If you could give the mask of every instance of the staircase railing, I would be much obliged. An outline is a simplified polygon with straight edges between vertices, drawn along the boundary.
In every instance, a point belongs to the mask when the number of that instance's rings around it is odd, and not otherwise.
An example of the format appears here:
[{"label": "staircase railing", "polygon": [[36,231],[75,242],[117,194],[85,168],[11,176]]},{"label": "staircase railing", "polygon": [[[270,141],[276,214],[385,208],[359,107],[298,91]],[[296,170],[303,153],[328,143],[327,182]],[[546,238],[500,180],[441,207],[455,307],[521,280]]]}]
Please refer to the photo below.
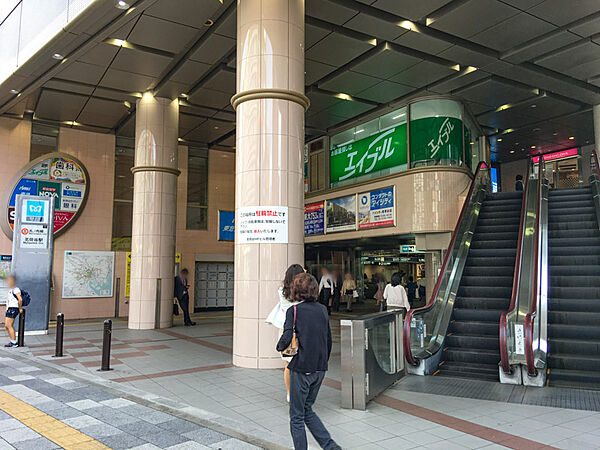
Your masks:
[{"label": "staircase railing", "polygon": [[597,152],[594,149],[592,152],[591,162],[590,160],[591,168],[590,185],[592,192],[593,200],[595,207],[596,212],[596,216],[599,226],[600,224],[600,164]]},{"label": "staircase railing", "polygon": [[[523,383],[541,386],[545,384],[545,371],[548,348],[547,337],[547,324],[548,304],[547,300],[548,286],[548,198],[549,187],[545,174],[545,164],[542,154],[539,158],[539,180],[536,207],[536,214],[534,240],[535,244],[534,251],[532,288],[529,311],[525,317],[525,326],[524,330],[527,376],[539,378],[537,382],[531,382],[524,377]],[[544,369],[539,373],[539,369]]]},{"label": "staircase railing", "polygon": [[417,366],[422,361],[437,353],[440,349],[446,335],[456,295],[479,214],[485,196],[489,190],[490,182],[489,166],[482,160],[478,166],[461,211],[432,294],[427,305],[421,308],[410,310],[407,315],[404,324],[404,339],[403,343],[405,355],[408,363],[413,366]]},{"label": "staircase railing", "polygon": [[531,296],[536,238],[535,234],[537,213],[537,202],[540,176],[534,163],[534,158],[529,158],[523,195],[513,281],[511,300],[508,310],[501,315],[499,326],[500,372],[500,378],[502,382],[520,384],[521,380],[521,373],[520,364],[525,364],[525,318],[530,309],[530,300]]}]

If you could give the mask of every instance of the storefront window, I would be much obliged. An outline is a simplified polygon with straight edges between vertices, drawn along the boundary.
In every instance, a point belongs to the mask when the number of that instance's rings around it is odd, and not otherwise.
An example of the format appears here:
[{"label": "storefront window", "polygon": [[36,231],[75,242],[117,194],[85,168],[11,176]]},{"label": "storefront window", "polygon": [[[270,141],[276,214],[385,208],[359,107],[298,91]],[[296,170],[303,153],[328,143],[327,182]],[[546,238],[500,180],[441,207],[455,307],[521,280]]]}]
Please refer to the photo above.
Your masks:
[{"label": "storefront window", "polygon": [[316,192],[325,189],[326,185],[326,138],[321,138],[307,144],[309,177],[309,192]]},{"label": "storefront window", "polygon": [[463,150],[464,140],[462,114],[462,106],[459,102],[448,99],[432,99],[416,102],[410,105],[410,155],[411,167],[417,167],[437,165],[450,166],[461,166],[463,162]]},{"label": "storefront window", "polygon": [[208,150],[200,148],[188,147],[188,154],[187,200],[186,221],[186,228],[192,230],[207,230],[208,194]]},{"label": "storefront window", "polygon": [[134,165],[134,139],[118,136],[116,138],[115,161],[114,193],[113,212],[112,251],[131,251],[131,246],[132,224],[133,202],[133,175],[130,170]]},{"label": "storefront window", "polygon": [[59,127],[54,125],[38,124],[40,123],[32,123],[31,134],[30,161],[44,155],[58,151],[58,145]]}]

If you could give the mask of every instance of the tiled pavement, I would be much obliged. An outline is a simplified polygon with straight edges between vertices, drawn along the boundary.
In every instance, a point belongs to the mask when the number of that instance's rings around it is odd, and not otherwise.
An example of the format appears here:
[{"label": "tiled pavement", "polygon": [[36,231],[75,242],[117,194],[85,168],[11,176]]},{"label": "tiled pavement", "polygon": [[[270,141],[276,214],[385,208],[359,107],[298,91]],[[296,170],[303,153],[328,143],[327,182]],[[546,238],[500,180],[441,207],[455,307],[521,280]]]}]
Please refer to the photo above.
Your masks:
[{"label": "tiled pavement", "polygon": [[[27,336],[28,349],[16,349],[15,356],[32,358],[31,366],[37,361],[64,371],[71,376],[82,376],[123,392],[144,392],[148,401],[164,405],[174,402],[191,405],[190,412],[205,418],[208,424],[216,423],[222,430],[240,430],[246,436],[257,436],[265,446],[278,445],[289,446],[288,416],[281,370],[251,370],[236,368],[231,365],[231,314],[226,312],[197,314],[198,327],[175,327],[169,330],[136,331],[127,329],[124,321],[114,322],[113,347],[114,371],[98,373],[102,321],[70,322],[65,329],[65,359],[52,358],[54,330],[47,336]],[[563,448],[600,448],[600,416],[598,412],[518,404],[507,398],[496,401],[415,392],[403,386],[414,386],[414,377],[408,377],[371,404],[366,412],[344,410],[340,408],[339,329],[333,320],[334,349],[327,378],[317,401],[316,410],[343,448],[369,449],[506,447],[535,449],[547,446]],[[485,391],[487,386],[477,386],[478,390]],[[318,448],[312,440],[311,447]]]},{"label": "tiled pavement", "polygon": [[42,449],[65,448],[82,449],[91,448],[138,449],[142,450],[159,449],[256,449],[257,447],[211,429],[121,397],[100,388],[73,379],[37,366],[33,366],[8,356],[0,357],[0,449]]}]

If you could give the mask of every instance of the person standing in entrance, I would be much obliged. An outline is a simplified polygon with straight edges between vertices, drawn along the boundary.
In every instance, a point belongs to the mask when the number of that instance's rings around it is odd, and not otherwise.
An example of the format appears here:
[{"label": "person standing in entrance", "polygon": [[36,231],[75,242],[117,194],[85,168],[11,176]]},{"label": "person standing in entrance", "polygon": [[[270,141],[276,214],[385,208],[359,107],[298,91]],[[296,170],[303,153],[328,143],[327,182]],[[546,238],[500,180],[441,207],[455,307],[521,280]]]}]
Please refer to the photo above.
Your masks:
[{"label": "person standing in entrance", "polygon": [[395,272],[391,278],[391,283],[387,284],[384,290],[383,297],[386,303],[388,311],[400,309],[404,309],[403,316],[410,310],[412,305],[409,302],[405,289],[401,284],[402,278],[400,272]]},{"label": "person standing in entrance", "polygon": [[524,190],[523,177],[522,175],[518,175],[516,176],[515,187],[515,191],[519,192]]},{"label": "person standing in entrance", "polygon": [[6,279],[8,288],[9,288],[6,301],[5,327],[9,336],[9,342],[4,347],[17,347],[16,333],[14,327],[14,319],[23,311],[22,306],[22,300],[21,291],[16,284],[16,277],[13,275],[9,275]]},{"label": "person standing in entrance", "polygon": [[[279,301],[268,316],[266,322],[276,327],[280,330],[279,337],[282,335],[287,311],[292,304],[291,299],[291,284],[297,275],[305,272],[304,268],[298,264],[293,264],[286,271],[282,285],[278,290]],[[287,394],[287,401],[290,402],[290,372],[288,365],[292,358],[292,357],[282,355],[282,359],[286,362],[286,366],[284,370],[284,378]]]},{"label": "person standing in entrance", "polygon": [[418,287],[417,283],[414,282],[414,280],[413,276],[409,276],[407,285],[406,286],[406,291],[408,299],[408,301],[411,307],[413,307],[415,300],[417,297],[417,293]]},{"label": "person standing in entrance", "polygon": [[288,366],[291,372],[290,387],[290,428],[295,450],[304,450],[308,448],[305,425],[322,448],[326,450],[336,450],[340,449],[339,445],[334,441],[322,422],[312,409],[327,370],[332,346],[332,338],[329,323],[328,313],[325,307],[317,302],[319,292],[316,279],[310,275],[304,273],[296,276],[291,286],[291,298],[293,305],[287,310],[284,331],[276,347],[277,351],[282,352],[290,345],[295,331],[298,344],[298,350]]},{"label": "person standing in entrance", "polygon": [[323,305],[327,307],[328,313],[331,314],[331,309],[332,301],[334,293],[334,283],[332,278],[327,267],[323,266],[321,270],[321,279],[319,285],[319,289],[318,293],[321,297]]},{"label": "person standing in entrance", "polygon": [[185,267],[176,278],[175,276],[174,291],[174,300],[178,302],[181,309],[182,309],[184,317],[184,326],[192,326],[197,324],[191,320],[189,312],[189,296],[188,271]]},{"label": "person standing in entrance", "polygon": [[355,282],[350,273],[346,273],[344,281],[342,287],[342,293],[343,297],[346,302],[347,306],[347,312],[352,312],[352,303],[355,297],[359,296],[355,294],[357,288]]}]

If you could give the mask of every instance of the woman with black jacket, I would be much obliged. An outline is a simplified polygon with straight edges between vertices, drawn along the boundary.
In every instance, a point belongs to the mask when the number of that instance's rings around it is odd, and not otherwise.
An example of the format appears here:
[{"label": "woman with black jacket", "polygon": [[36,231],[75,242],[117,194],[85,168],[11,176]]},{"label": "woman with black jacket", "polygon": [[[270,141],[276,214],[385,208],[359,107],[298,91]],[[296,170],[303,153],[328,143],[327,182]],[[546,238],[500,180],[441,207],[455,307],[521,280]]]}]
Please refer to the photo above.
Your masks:
[{"label": "woman with black jacket", "polygon": [[309,274],[303,273],[296,276],[291,287],[291,298],[293,305],[287,310],[283,333],[277,345],[277,350],[281,352],[290,345],[295,331],[298,343],[298,352],[292,359],[288,366],[291,372],[290,395],[290,428],[295,450],[304,450],[308,448],[305,428],[305,424],[311,433],[322,448],[326,450],[335,450],[340,449],[312,408],[328,367],[328,361],[331,351],[332,341],[327,308],[321,304],[317,302],[319,291],[316,279]]}]

